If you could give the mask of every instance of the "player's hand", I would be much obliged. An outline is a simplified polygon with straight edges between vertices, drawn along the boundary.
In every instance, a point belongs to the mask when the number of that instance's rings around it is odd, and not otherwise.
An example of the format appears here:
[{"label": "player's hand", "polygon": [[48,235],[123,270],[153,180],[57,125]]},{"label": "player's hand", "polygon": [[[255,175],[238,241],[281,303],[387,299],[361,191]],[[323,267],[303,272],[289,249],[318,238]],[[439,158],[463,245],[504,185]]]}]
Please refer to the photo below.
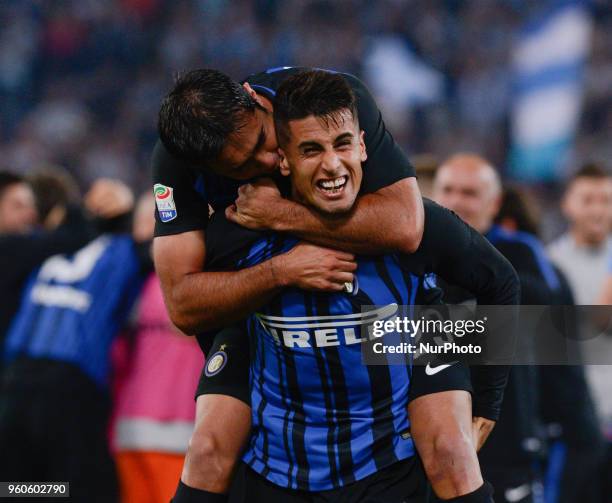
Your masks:
[{"label": "player's hand", "polygon": [[129,212],[134,208],[134,197],[133,193],[128,186],[119,180],[106,178],[100,178],[94,182],[84,198],[84,203],[85,207],[93,216],[105,219],[110,219]]},{"label": "player's hand", "polygon": [[354,277],[353,273],[357,268],[354,255],[349,253],[317,246],[309,243],[301,242],[289,251],[274,258],[274,273],[284,284],[306,290],[333,291],[341,291],[346,290],[345,284],[352,284]]},{"label": "player's hand", "polygon": [[280,212],[282,207],[287,202],[282,197],[278,188],[274,181],[269,178],[262,178],[252,183],[243,185],[238,190],[238,197],[235,201],[234,205],[226,208],[226,217],[230,220],[244,227],[255,230],[274,229],[274,222]]},{"label": "player's hand", "polygon": [[477,452],[481,449],[493,429],[495,425],[495,421],[490,420],[483,417],[473,417],[472,422],[472,434],[475,448]]}]

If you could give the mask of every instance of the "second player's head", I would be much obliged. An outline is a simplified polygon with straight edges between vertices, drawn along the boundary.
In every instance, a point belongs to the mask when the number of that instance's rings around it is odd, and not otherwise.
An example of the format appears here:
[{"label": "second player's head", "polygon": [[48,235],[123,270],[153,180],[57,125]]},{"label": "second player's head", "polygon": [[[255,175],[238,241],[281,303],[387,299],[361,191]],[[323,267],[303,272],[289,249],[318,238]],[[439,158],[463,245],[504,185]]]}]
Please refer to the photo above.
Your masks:
[{"label": "second player's head", "polygon": [[208,69],[197,69],[181,75],[163,101],[159,112],[158,127],[160,137],[166,148],[179,157],[188,160],[201,170],[207,169],[221,175],[240,180],[245,180],[275,171],[278,167],[278,156],[270,103],[255,93],[248,84],[241,85],[219,71]]},{"label": "second player's head", "polygon": [[279,88],[275,99],[274,120],[281,158],[280,167],[282,174],[291,177],[293,198],[326,214],[335,214],[347,212],[353,207],[361,185],[362,177],[361,163],[367,159],[363,133],[359,128],[355,96],[345,79],[340,75],[323,71],[307,71],[288,78]]}]

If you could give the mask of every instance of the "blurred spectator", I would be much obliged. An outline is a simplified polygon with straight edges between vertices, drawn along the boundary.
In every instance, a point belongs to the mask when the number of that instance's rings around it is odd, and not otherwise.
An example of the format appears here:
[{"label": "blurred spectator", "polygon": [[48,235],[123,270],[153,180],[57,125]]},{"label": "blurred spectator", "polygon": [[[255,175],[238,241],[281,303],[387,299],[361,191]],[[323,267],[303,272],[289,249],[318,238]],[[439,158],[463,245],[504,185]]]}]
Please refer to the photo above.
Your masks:
[{"label": "blurred spectator", "polygon": [[[164,304],[159,279],[152,273],[145,282],[139,299],[132,339],[121,338],[123,352],[119,368],[121,379],[115,409],[114,441],[122,501],[126,503],[167,503],[173,495],[182,469],[184,456],[193,428],[195,413],[194,393],[203,363],[203,355],[195,340],[182,334],[175,329],[168,317]],[[134,227],[150,237],[154,223],[154,204],[152,195],[146,198],[136,211],[135,218],[137,223]]]},{"label": "blurred spectator", "polygon": [[509,232],[514,232],[518,231],[530,234],[534,237],[539,238],[539,226],[538,222],[539,218],[538,209],[534,201],[528,192],[516,186],[505,185],[504,188],[500,208],[495,218],[495,223],[500,225]]},{"label": "blurred spectator", "polygon": [[[569,223],[568,232],[549,245],[549,252],[553,260],[567,276],[578,305],[593,305],[600,302],[609,268],[609,258],[612,253],[612,240],[609,234],[612,222],[612,177],[598,165],[590,164],[580,169],[568,183],[562,203],[563,212]],[[612,378],[612,365],[587,365],[587,376],[593,392],[603,430],[612,428],[612,394],[609,389]],[[602,355],[610,352],[610,344],[603,337],[592,341],[584,358],[588,361],[590,352]]]},{"label": "blurred spectator", "polygon": [[[541,304],[548,305],[552,303],[554,283],[552,266],[543,256],[543,246],[535,238],[527,239],[517,233],[510,233],[493,223],[502,203],[502,188],[499,174],[487,160],[475,154],[458,154],[441,163],[434,180],[434,199],[440,204],[454,211],[464,220],[481,233],[512,263],[518,274],[521,285],[521,304]],[[495,501],[501,503],[519,501],[527,503],[538,501],[538,487],[541,482],[539,474],[534,469],[534,462],[542,452],[541,421],[539,412],[538,373],[535,366],[518,365],[511,368],[501,415],[491,435],[479,454],[483,475],[495,487]],[[446,291],[445,302],[460,303],[471,297],[469,293],[457,291],[455,286],[442,287]],[[535,340],[524,339],[535,347]],[[524,346],[522,350],[533,348]]]},{"label": "blurred spectator", "polygon": [[[561,503],[572,503],[581,501],[586,498],[589,502],[605,501],[599,481],[601,479],[605,448],[600,432],[593,401],[582,365],[541,365],[537,367],[540,400],[539,411],[550,445],[547,451],[547,469],[544,477],[546,501]],[[525,234],[527,239],[539,239],[537,210],[534,202],[525,191],[515,187],[506,187],[503,192],[502,204],[495,221],[509,232]],[[536,351],[542,355],[542,361],[546,362],[551,354],[560,353],[561,347],[567,353],[566,343],[568,339],[574,339],[579,329],[578,323],[569,323],[570,318],[576,320],[576,316],[567,316],[569,311],[565,311],[566,330],[560,335],[558,326],[543,325],[537,334]],[[556,267],[555,272],[559,280],[558,287],[554,289],[552,303],[561,306],[565,310],[574,304],[573,294],[565,275]],[[572,360],[577,356],[571,355]]]},{"label": "blurred spectator", "polygon": [[438,160],[432,154],[420,154],[422,155],[412,156],[410,160],[413,165],[414,165],[420,190],[423,197],[433,198],[433,183],[438,165]]},{"label": "blurred spectator", "polygon": [[64,219],[69,205],[74,205],[78,204],[80,197],[79,189],[73,177],[60,167],[47,167],[35,172],[28,179],[34,193],[40,226],[45,229],[50,230],[57,228]]},{"label": "blurred spectator", "polygon": [[[0,461],[0,472],[10,480],[69,480],[71,501],[111,503],[118,498],[115,470],[109,450],[107,433],[109,409],[108,385],[109,375],[109,350],[111,342],[122,325],[141,286],[143,271],[150,270],[149,243],[137,244],[127,232],[124,215],[114,216],[105,222],[106,232],[72,255],[56,255],[47,260],[32,278],[25,292],[22,305],[13,322],[6,339],[5,358],[7,364],[2,380],[0,398],[0,441],[3,451]],[[85,199],[88,210],[95,215],[105,215],[107,201],[117,197],[114,184],[103,180],[94,186]],[[140,236],[152,239],[150,234],[138,232]]]},{"label": "blurred spectator", "polygon": [[[11,320],[18,308],[21,296],[21,291],[30,273],[46,259],[57,253],[74,251],[85,244],[91,237],[91,229],[80,209],[70,205],[71,199],[68,195],[74,183],[67,175],[48,170],[32,177],[32,188],[19,178],[12,175],[0,175],[0,180],[13,181],[7,187],[8,192],[0,190],[0,222],[5,221],[4,232],[0,232],[0,262],[6,266],[0,278],[0,353],[1,355],[5,335]],[[40,213],[42,228],[35,230],[30,229],[36,218],[37,205]],[[42,197],[35,201],[34,195]],[[0,358],[0,370],[2,365]]]},{"label": "blurred spectator", "polygon": [[[108,176],[119,176],[141,190],[148,184],[146,168],[155,139],[156,108],[174,73],[195,67],[215,67],[237,79],[262,69],[285,65],[308,65],[349,71],[367,80],[382,108],[395,137],[411,152],[433,152],[441,157],[466,148],[483,150],[497,166],[506,165],[508,108],[512,91],[509,68],[514,33],[538,7],[525,2],[454,1],[444,0],[377,1],[351,0],[224,1],[214,0],[64,0],[56,2],[22,1],[0,3],[0,23],[7,28],[0,35],[0,153],[20,173],[36,163],[57,163],[67,166],[85,187],[94,177],[93,170],[103,167]],[[612,120],[611,66],[612,8],[607,1],[594,3],[594,24],[591,54],[584,82],[585,97],[574,162],[582,162],[586,156],[601,161],[611,158],[609,136]],[[107,169],[97,158],[107,147],[113,156]],[[118,132],[121,140],[107,137],[109,131]]]},{"label": "blurred spectator", "polygon": [[36,221],[36,210],[34,196],[31,188],[21,176],[5,171],[0,173],[0,234],[24,234],[31,230]]},{"label": "blurred spectator", "polygon": [[608,258],[612,250],[612,241],[609,235],[612,222],[612,179],[600,166],[589,164],[580,169],[568,183],[562,202],[563,212],[569,223],[569,231],[549,245],[548,251],[552,259],[568,278],[578,305],[594,305],[600,294],[608,266]]}]

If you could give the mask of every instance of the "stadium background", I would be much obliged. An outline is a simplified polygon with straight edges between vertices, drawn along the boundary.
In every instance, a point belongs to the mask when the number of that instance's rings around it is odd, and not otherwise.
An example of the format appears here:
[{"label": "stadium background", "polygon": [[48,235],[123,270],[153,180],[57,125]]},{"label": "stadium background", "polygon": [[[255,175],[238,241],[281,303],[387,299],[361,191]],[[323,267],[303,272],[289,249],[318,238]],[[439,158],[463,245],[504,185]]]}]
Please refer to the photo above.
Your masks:
[{"label": "stadium background", "polygon": [[[102,176],[123,179],[137,194],[149,188],[149,158],[156,139],[156,115],[160,101],[178,71],[198,67],[214,67],[238,78],[266,68],[287,65],[312,66],[346,71],[363,78],[375,94],[390,130],[419,167],[431,166],[454,152],[470,150],[484,154],[510,179],[533,194],[542,212],[541,232],[546,242],[559,235],[565,227],[558,205],[562,188],[568,176],[587,161],[597,162],[609,170],[612,154],[612,7],[606,0],[586,2],[455,0],[358,1],[348,0],[264,0],[242,1],[210,0],[6,0],[0,3],[0,160],[2,168],[26,175],[46,165],[60,165],[71,171],[83,189]],[[556,9],[569,5],[584,10],[585,18],[556,32],[559,44],[576,30],[587,38],[583,51],[537,84],[544,87],[568,84],[579,105],[574,118],[569,118],[562,145],[544,164],[536,159],[530,169],[517,165],[515,154],[523,146],[516,134],[514,118],[520,106],[521,70],[517,55],[525,38],[542,27]]]},{"label": "stadium background", "polygon": [[[379,100],[392,133],[410,154],[433,153],[438,159],[458,150],[475,149],[484,152],[497,166],[506,167],[510,145],[509,119],[513,104],[513,52],[522,29],[548,2],[509,1],[324,1],[120,0],[52,1],[11,0],[0,3],[0,96],[3,104],[0,116],[0,151],[4,164],[23,173],[44,162],[58,163],[70,169],[84,184],[101,175],[118,176],[141,190],[148,185],[148,160],[154,140],[157,106],[177,71],[204,66],[221,69],[237,79],[262,69],[285,65],[314,66],[348,71],[365,79]],[[590,33],[585,65],[577,76],[583,101],[572,157],[559,168],[557,181],[585,160],[605,162],[611,158],[609,136],[612,120],[612,16],[608,1],[593,1]],[[376,71],[381,60],[387,63],[385,72]]]}]

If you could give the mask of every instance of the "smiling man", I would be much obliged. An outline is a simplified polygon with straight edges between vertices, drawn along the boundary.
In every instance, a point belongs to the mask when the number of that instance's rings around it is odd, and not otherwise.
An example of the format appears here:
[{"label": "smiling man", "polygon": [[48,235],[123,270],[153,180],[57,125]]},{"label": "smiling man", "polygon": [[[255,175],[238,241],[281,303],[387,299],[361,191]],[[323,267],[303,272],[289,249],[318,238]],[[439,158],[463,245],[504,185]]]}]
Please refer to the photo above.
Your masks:
[{"label": "smiling man", "polygon": [[[251,371],[237,375],[228,366],[238,351],[228,354],[226,346],[245,349],[247,342],[239,331],[217,348],[203,374],[198,394],[205,396],[220,392],[217,380],[234,376],[233,386],[246,388],[251,405],[252,435],[243,459],[248,464],[246,486],[249,501],[379,501],[424,501],[421,475],[414,454],[413,438],[423,456],[426,471],[440,497],[459,502],[490,502],[489,488],[480,477],[474,442],[471,433],[470,381],[465,365],[453,365],[434,376],[426,374],[421,367],[408,368],[404,365],[369,367],[362,365],[360,329],[363,323],[362,306],[375,304],[387,307],[425,302],[431,294],[425,286],[425,276],[432,271],[475,292],[481,304],[516,303],[518,293],[516,276],[510,265],[477,233],[447,211],[427,201],[425,230],[420,247],[410,257],[398,254],[359,256],[355,280],[345,292],[319,293],[290,287],[271,299],[247,320],[252,356],[244,358]],[[284,190],[288,199],[326,217],[339,218],[354,210],[364,174],[362,164],[368,157],[353,95],[342,76],[315,70],[291,76],[279,89],[275,110],[275,124],[281,150],[280,170],[291,182]],[[223,213],[216,213],[207,230],[207,268],[222,270],[251,267],[277,256],[291,253],[298,242],[295,238],[273,233],[253,232],[230,223]],[[507,370],[497,370],[498,380],[488,378],[484,394],[475,389],[474,414],[497,419]],[[206,501],[207,495],[181,485],[175,501]],[[196,443],[204,428],[198,423],[191,443]],[[323,332],[316,329],[323,319],[331,328]],[[408,423],[408,402],[411,414],[418,416],[416,422]]]},{"label": "smiling man", "polygon": [[[281,82],[301,69],[279,68],[252,75],[242,84],[215,70],[195,70],[180,77],[162,104],[159,116],[160,141],[155,147],[152,163],[157,206],[154,248],[155,262],[171,319],[184,332],[194,334],[227,326],[243,318],[264,304],[288,285],[310,290],[339,291],[352,282],[355,266],[353,252],[380,253],[391,250],[410,252],[418,247],[423,229],[423,207],[413,168],[386,128],[380,112],[365,85],[353,76],[346,76],[356,96],[356,104],[370,159],[365,163],[359,199],[352,210],[338,218],[318,212],[300,203],[282,198],[274,183],[261,182],[239,185],[254,177],[278,172],[278,147],[273,119],[275,94]],[[232,385],[242,367],[233,368],[248,351],[243,347],[233,348],[222,331],[211,346],[210,337],[204,348],[208,357],[221,346],[230,354],[223,374],[232,376],[209,388],[218,392],[199,398],[196,421],[205,433],[190,449],[182,479],[187,485],[208,491],[209,501],[224,501],[234,463],[242,447],[239,441],[247,435],[250,425],[247,399]],[[294,234],[315,244],[302,243],[287,253],[238,271],[212,271],[208,264],[205,237],[210,207],[221,211],[236,201],[227,212],[234,221],[255,228],[269,228]]]}]

